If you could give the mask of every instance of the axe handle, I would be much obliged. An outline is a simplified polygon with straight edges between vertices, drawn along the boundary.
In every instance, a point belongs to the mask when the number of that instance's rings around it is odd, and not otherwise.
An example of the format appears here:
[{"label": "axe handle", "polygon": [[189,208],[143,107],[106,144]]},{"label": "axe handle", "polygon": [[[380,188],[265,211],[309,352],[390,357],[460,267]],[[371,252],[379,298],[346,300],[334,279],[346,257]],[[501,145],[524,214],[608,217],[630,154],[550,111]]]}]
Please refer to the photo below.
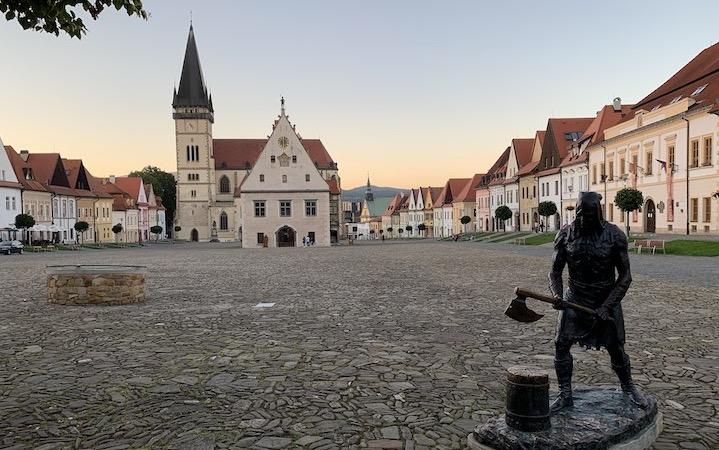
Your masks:
[{"label": "axe handle", "polygon": [[[518,287],[515,290],[516,295],[520,297],[526,297],[535,299],[546,303],[555,304],[555,299],[549,296]],[[569,302],[563,301],[563,306],[592,315],[595,315],[595,311],[592,309],[584,306]]]}]

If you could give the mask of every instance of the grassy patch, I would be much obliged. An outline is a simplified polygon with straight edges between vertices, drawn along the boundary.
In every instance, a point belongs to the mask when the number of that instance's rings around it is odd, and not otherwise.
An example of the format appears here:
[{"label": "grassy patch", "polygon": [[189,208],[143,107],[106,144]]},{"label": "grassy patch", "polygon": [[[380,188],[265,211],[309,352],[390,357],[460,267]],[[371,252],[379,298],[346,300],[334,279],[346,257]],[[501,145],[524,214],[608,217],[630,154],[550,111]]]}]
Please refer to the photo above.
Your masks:
[{"label": "grassy patch", "polygon": [[548,243],[553,242],[555,237],[555,233],[545,233],[543,234],[539,234],[531,236],[526,238],[525,245],[540,245]]},{"label": "grassy patch", "polygon": [[668,254],[690,256],[719,256],[719,241],[684,240],[675,240],[666,242],[666,253]]},{"label": "grassy patch", "polygon": [[516,232],[514,233],[508,233],[498,238],[492,239],[491,242],[495,243],[499,242],[503,242],[507,241],[512,240],[519,237],[523,237],[529,234],[530,233]]}]

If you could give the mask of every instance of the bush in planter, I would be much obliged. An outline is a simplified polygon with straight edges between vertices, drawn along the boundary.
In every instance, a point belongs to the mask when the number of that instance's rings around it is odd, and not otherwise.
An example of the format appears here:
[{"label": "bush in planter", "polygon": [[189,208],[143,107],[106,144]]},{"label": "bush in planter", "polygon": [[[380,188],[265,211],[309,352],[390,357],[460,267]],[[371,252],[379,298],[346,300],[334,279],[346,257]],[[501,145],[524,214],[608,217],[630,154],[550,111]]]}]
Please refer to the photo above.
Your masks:
[{"label": "bush in planter", "polygon": [[622,210],[626,215],[626,233],[629,237],[630,228],[629,213],[632,211],[639,210],[642,206],[644,201],[642,192],[634,188],[623,188],[616,193],[614,202],[620,210]]}]

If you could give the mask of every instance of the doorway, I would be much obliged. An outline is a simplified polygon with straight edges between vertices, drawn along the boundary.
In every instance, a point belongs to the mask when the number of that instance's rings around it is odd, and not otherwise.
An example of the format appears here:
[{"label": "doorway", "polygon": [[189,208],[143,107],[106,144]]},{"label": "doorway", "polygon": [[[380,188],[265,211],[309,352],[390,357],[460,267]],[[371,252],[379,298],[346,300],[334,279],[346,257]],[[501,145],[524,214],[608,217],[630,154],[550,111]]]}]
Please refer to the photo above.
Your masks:
[{"label": "doorway", "polygon": [[650,233],[655,233],[656,229],[656,209],[653,200],[649,199],[645,204],[645,232]]},{"label": "doorway", "polygon": [[293,228],[287,226],[283,226],[278,230],[276,234],[277,244],[278,247],[294,247],[296,244],[296,234]]},{"label": "doorway", "polygon": [[191,234],[191,241],[196,242],[200,241],[199,240],[199,234],[197,230],[196,229],[192,229]]}]

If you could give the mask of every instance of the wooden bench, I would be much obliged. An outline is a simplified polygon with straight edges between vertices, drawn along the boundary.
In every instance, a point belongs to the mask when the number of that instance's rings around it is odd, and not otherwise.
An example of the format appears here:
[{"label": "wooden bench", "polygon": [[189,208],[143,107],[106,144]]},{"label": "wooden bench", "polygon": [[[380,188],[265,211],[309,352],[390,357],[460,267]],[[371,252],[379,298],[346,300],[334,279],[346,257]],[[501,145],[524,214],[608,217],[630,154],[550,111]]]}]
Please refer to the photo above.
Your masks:
[{"label": "wooden bench", "polygon": [[44,247],[45,251],[52,252],[52,251],[56,251],[58,249],[53,245],[52,244]]},{"label": "wooden bench", "polygon": [[514,238],[513,243],[515,245],[526,245],[526,237],[516,237],[518,238]]},{"label": "wooden bench", "polygon": [[634,240],[634,247],[638,253],[636,254],[641,254],[642,248],[652,249],[651,250],[654,255],[659,248],[665,255],[666,251],[665,245],[666,241],[662,240]]}]

